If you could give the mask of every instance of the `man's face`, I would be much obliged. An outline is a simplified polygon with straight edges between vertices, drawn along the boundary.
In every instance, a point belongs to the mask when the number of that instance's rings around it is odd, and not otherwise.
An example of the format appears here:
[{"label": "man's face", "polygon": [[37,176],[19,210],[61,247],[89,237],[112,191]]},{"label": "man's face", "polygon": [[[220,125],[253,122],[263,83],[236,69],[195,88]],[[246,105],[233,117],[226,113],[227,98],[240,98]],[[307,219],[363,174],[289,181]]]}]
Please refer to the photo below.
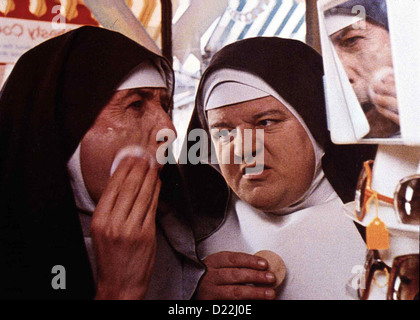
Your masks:
[{"label": "man's face", "polygon": [[399,130],[398,125],[383,116],[375,109],[369,89],[374,85],[376,74],[385,67],[393,68],[391,46],[389,33],[386,29],[378,25],[367,20],[365,29],[356,29],[351,25],[333,34],[331,39],[338,55],[345,69],[351,84],[366,114],[371,127],[370,137],[385,137]]},{"label": "man's face", "polygon": [[165,89],[149,88],[116,91],[113,96],[97,118],[94,124],[82,140],[81,151],[81,164],[84,181],[88,191],[94,201],[98,202],[108,181],[112,164],[116,155],[122,148],[133,145],[142,147],[150,156],[155,157],[157,149],[162,142],[156,142],[157,134],[161,129],[175,129],[167,113],[169,102],[169,98]]},{"label": "man's face", "polygon": [[[211,131],[226,130],[231,131],[236,129],[240,136],[244,137],[244,129],[250,129],[253,133],[252,150],[246,150],[246,146],[242,143],[234,143],[237,137],[225,138],[216,134],[212,135],[212,141],[218,151],[219,164],[223,175],[228,184],[239,197],[254,207],[267,212],[274,212],[293,204],[301,198],[310,186],[314,175],[315,165],[315,156],[312,144],[305,130],[300,123],[287,108],[276,99],[271,96],[208,111],[209,127]],[[246,169],[257,165],[245,162],[246,153],[251,153],[256,157],[263,155],[263,171],[255,175],[247,173]],[[222,148],[227,148],[230,153],[230,164],[225,164],[223,160]],[[264,129],[264,143],[255,138],[257,129]],[[241,157],[243,160],[241,164],[235,164],[234,157]]]}]

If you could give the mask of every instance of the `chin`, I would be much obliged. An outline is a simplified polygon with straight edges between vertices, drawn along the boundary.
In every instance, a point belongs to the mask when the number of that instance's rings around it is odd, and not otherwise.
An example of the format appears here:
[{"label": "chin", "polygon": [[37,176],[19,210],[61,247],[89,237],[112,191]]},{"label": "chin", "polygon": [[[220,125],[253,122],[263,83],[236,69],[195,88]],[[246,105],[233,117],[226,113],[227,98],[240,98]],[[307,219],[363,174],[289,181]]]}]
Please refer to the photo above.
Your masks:
[{"label": "chin", "polygon": [[265,196],[261,196],[262,194],[263,193],[259,193],[254,196],[250,196],[250,195],[239,197],[243,200],[256,209],[260,210],[264,212],[274,212],[279,210],[288,205],[286,205],[281,202],[278,201],[278,199],[283,199],[283,197],[281,196],[273,196],[269,197]]}]

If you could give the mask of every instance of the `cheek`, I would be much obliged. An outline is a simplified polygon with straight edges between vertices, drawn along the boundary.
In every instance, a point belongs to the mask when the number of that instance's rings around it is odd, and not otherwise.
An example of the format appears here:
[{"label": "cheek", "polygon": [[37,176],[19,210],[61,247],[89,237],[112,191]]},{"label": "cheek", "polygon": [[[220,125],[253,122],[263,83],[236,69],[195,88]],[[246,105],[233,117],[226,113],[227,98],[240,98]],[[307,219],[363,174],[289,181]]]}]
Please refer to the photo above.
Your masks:
[{"label": "cheek", "polygon": [[231,170],[234,168],[230,168],[230,164],[234,164],[234,145],[233,143],[229,144],[223,143],[218,144],[220,145],[215,145],[215,149],[217,153],[217,157],[219,165],[228,168]]},{"label": "cheek", "polygon": [[95,127],[88,131],[82,141],[81,150],[81,167],[86,186],[94,201],[98,201],[107,183],[110,176],[110,170],[115,156],[119,149],[124,146],[124,136],[128,133],[124,130],[118,129],[111,127],[103,126],[105,127]]},{"label": "cheek", "polygon": [[376,54],[376,70],[377,70],[384,67],[391,67],[393,66],[391,49],[390,47],[390,43],[385,43],[379,48]]},{"label": "cheek", "polygon": [[315,154],[313,146],[311,141],[306,133],[307,132],[300,132],[299,139],[297,145],[295,157],[296,160],[294,165],[295,169],[294,171],[298,179],[296,180],[301,182],[303,188],[302,195],[310,186],[314,177],[315,169]]},{"label": "cheek", "polygon": [[121,145],[124,140],[124,138],[127,134],[126,130],[121,129],[113,127],[103,127],[88,132],[88,134],[84,137],[83,142],[86,146],[87,152],[94,158],[98,160],[106,161],[108,157],[115,153],[115,150]]},{"label": "cheek", "polygon": [[370,71],[370,77],[372,77],[373,73],[384,67],[392,67],[393,63],[392,62],[392,56],[389,37],[383,37],[382,41],[375,40],[370,42],[369,48],[366,48],[360,58],[360,66],[362,70]]},{"label": "cheek", "polygon": [[341,46],[336,46],[335,48],[339,57],[339,58],[343,65],[346,71],[358,69],[363,65],[364,59],[364,53],[363,51],[353,52],[348,52],[348,51],[341,48],[339,47]]},{"label": "cheek", "polygon": [[287,185],[296,185],[296,189],[305,189],[311,182],[314,174],[315,166],[315,156],[312,143],[303,127],[299,124],[295,124],[288,127],[287,131],[280,134],[273,135],[266,138],[265,147],[266,145],[266,156],[268,161],[273,162],[281,173],[282,177],[287,177]]},{"label": "cheek", "polygon": [[228,183],[229,185],[234,186],[239,182],[239,179],[236,178],[239,176],[239,165],[231,164],[219,164],[222,174]]},{"label": "cheek", "polygon": [[240,168],[239,170],[239,165],[235,165],[234,163],[233,154],[233,148],[226,147],[223,151],[218,152],[217,155],[218,163],[222,174],[225,179],[230,186],[233,187],[238,184],[237,178]]}]

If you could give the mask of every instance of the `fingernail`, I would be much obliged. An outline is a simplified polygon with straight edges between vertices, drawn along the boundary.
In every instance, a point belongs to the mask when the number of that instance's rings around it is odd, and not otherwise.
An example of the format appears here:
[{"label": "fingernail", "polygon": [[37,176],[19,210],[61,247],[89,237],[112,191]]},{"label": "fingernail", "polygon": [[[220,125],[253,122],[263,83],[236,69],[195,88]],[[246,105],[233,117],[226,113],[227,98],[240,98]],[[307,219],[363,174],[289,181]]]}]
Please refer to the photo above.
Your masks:
[{"label": "fingernail", "polygon": [[267,267],[267,262],[263,260],[259,260],[258,263],[259,266],[265,268]]},{"label": "fingernail", "polygon": [[272,289],[267,289],[265,292],[265,296],[269,299],[271,299],[275,298],[275,291]]},{"label": "fingernail", "polygon": [[120,150],[114,159],[111,169],[110,175],[112,176],[116,170],[123,159],[127,157],[133,157],[140,158],[144,157],[146,153],[145,153],[144,149],[139,146],[131,145],[133,146],[128,146]]},{"label": "fingernail", "polygon": [[266,275],[266,279],[271,282],[274,282],[276,280],[275,275],[271,273],[267,273]]}]

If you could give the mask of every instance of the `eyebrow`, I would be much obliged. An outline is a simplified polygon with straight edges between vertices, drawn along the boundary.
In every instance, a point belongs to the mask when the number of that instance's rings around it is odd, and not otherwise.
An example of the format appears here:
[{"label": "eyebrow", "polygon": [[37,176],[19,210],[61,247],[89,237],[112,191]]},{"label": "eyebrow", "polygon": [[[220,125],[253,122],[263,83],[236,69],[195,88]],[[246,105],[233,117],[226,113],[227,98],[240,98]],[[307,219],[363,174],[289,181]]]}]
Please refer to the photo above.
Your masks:
[{"label": "eyebrow", "polygon": [[210,128],[212,128],[210,129],[215,128],[230,127],[231,125],[231,124],[226,122],[220,121],[218,122],[217,122],[211,125]]},{"label": "eyebrow", "polygon": [[[119,99],[122,100],[126,98],[129,98],[135,95],[137,95],[147,100],[151,100],[155,95],[156,91],[153,90],[157,88],[133,88],[135,89],[128,90],[124,96]],[[170,96],[167,91],[166,89],[163,93],[160,93],[160,97],[159,98],[161,103],[169,104],[170,102]]]},{"label": "eyebrow", "polygon": [[134,88],[132,89],[127,91],[125,95],[124,94],[124,98],[128,98],[135,95],[138,95],[144,98],[149,99],[153,98],[154,94],[154,91],[152,91],[152,88]]},{"label": "eyebrow", "polygon": [[278,109],[271,109],[260,112],[252,116],[254,120],[267,116],[278,115],[282,116],[286,116],[290,115],[286,112]]},{"label": "eyebrow", "polygon": [[350,25],[345,28],[337,32],[336,35],[331,35],[332,40],[335,41],[339,41],[343,39],[348,33],[354,30],[357,31],[361,32],[365,34],[366,34],[367,29],[354,29],[352,25]]}]

